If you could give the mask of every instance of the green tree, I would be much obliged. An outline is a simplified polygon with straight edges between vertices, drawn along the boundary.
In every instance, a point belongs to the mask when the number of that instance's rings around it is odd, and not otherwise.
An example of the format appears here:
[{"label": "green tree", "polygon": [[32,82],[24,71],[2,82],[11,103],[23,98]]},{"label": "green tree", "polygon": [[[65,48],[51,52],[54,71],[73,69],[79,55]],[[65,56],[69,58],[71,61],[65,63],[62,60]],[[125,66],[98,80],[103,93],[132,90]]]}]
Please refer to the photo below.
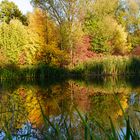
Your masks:
[{"label": "green tree", "polygon": [[23,24],[27,24],[26,20],[26,16],[24,16],[18,8],[16,4],[14,2],[10,2],[7,0],[3,0],[0,4],[0,21],[3,22],[9,23],[11,19],[16,19],[20,20]]},{"label": "green tree", "polygon": [[121,0],[120,1],[116,14],[116,18],[119,23],[122,24],[122,25],[129,34],[129,41],[132,45],[133,48],[140,45],[140,32],[139,34],[140,27],[139,29],[140,21],[140,11],[139,13],[140,5],[140,1],[134,0],[127,0],[123,1]]},{"label": "green tree", "polygon": [[[2,56],[1,58],[0,56],[1,63],[8,64],[19,64],[17,65],[26,64],[31,64],[35,63],[35,59],[36,53],[38,50],[39,46],[36,41],[35,35],[28,30],[27,26],[25,26],[18,20],[14,20],[16,19],[12,20],[11,20],[9,24],[5,23],[5,22],[0,25],[0,48]],[[6,59],[3,61],[1,60]]]},{"label": "green tree", "polygon": [[95,0],[94,4],[93,2],[93,6],[92,9],[93,7],[92,13],[93,11],[94,15],[98,16],[102,18],[102,17],[110,15],[114,17],[116,12],[116,8],[117,10],[119,0],[112,0],[114,1],[106,0]]},{"label": "green tree", "polygon": [[[87,17],[85,21],[85,28],[87,32],[91,37],[91,40],[92,50],[98,53],[120,54],[124,54],[130,51],[130,46],[127,42],[127,39],[128,35],[126,31],[125,33],[125,30],[122,25],[118,23],[115,17],[116,10],[118,5],[118,0],[112,1],[111,2],[108,0],[96,0],[94,4],[93,5],[93,9],[94,9]],[[109,6],[106,6],[107,5]]]},{"label": "green tree", "polygon": [[3,55],[4,53],[8,61],[8,63],[18,63],[18,59],[19,59],[20,52],[27,43],[27,37],[26,39],[27,34],[25,29],[23,25],[17,20],[11,20],[10,24],[4,23],[3,22],[0,26],[0,48],[3,52]]},{"label": "green tree", "polygon": [[140,46],[140,30],[138,29],[133,33],[129,33],[128,37],[128,41],[132,44],[132,49],[136,48],[136,47]]}]

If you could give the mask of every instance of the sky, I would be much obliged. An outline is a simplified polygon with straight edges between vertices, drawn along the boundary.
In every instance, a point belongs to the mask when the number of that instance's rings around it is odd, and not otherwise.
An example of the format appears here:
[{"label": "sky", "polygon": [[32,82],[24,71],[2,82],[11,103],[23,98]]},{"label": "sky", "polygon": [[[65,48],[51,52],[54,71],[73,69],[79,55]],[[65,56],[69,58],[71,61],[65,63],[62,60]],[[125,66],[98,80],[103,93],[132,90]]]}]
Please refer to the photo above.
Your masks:
[{"label": "sky", "polygon": [[[33,8],[30,3],[30,0],[10,0],[8,1],[13,1],[19,8],[22,12],[24,14],[28,13],[26,12],[30,12],[34,9]],[[0,0],[1,3],[2,0]]]}]

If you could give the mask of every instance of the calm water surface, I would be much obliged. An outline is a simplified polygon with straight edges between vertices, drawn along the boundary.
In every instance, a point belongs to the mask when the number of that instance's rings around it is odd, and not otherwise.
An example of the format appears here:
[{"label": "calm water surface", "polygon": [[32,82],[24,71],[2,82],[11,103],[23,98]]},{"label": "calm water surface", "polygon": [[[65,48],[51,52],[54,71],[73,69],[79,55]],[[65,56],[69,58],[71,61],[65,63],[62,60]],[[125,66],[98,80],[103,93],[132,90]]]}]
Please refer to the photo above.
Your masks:
[{"label": "calm water surface", "polygon": [[[130,118],[133,122],[133,125],[140,129],[140,78],[115,78],[113,77],[103,78],[93,78],[89,80],[80,80],[56,81],[54,82],[49,80],[24,82],[20,81],[0,81],[0,86],[0,140],[3,139],[6,133],[10,132],[15,140],[17,137],[27,136],[27,139],[44,139],[43,133],[52,133],[53,130],[51,126],[46,129],[43,117],[43,115],[47,116],[50,122],[52,122],[57,125],[61,128],[60,132],[65,133],[65,129],[60,127],[65,123],[73,129],[75,130],[73,135],[75,139],[82,139],[82,136],[77,132],[81,131],[81,121],[76,109],[77,108],[80,112],[83,117],[88,115],[88,118],[93,118],[101,124],[106,130],[110,131],[110,126],[109,117],[111,117],[115,126],[119,129],[121,128],[125,130],[124,123],[123,114],[114,96],[114,95],[118,97],[123,108],[125,112],[129,114]],[[94,125],[96,134],[98,134],[100,130],[95,127]]]}]

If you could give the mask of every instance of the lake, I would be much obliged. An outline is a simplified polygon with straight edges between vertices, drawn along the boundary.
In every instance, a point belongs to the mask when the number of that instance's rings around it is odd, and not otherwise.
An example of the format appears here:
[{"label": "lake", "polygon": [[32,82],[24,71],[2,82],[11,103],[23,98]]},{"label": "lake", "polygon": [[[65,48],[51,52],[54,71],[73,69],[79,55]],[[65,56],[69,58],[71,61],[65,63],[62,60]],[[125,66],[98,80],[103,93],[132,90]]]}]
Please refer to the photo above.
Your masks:
[{"label": "lake", "polygon": [[[129,115],[131,121],[133,122],[132,125],[140,130],[140,77],[93,77],[87,80],[83,79],[75,78],[67,80],[53,80],[48,79],[38,80],[21,81],[15,80],[11,81],[5,80],[0,80],[0,140],[4,138],[5,136],[10,134],[12,137],[12,139],[20,139],[24,138],[34,140],[42,139],[46,139],[44,135],[50,135],[52,139],[56,139],[54,135],[54,131],[52,123],[59,129],[60,133],[66,134],[66,128],[73,130],[73,139],[83,139],[83,128],[81,120],[80,115],[84,118],[92,119],[99,123],[103,128],[109,132],[111,128],[109,116],[117,130],[120,130],[120,133],[125,130],[125,125],[123,113],[121,109],[122,107],[124,111]],[[99,127],[97,127],[97,124],[93,124],[93,129],[96,134],[101,138],[105,139],[104,135]],[[121,102],[121,106],[119,105]]]}]

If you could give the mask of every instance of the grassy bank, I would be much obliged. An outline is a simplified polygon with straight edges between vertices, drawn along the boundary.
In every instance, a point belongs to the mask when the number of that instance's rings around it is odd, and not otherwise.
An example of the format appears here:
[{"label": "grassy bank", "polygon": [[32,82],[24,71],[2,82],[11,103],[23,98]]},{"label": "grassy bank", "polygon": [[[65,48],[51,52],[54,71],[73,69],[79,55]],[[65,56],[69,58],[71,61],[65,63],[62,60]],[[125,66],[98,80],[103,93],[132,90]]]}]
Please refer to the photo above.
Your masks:
[{"label": "grassy bank", "polygon": [[75,67],[72,71],[74,73],[76,73],[80,75],[136,75],[134,74],[139,75],[140,73],[140,57],[134,57],[112,56],[107,56],[109,57],[94,58],[93,60],[82,63],[76,66]]},{"label": "grassy bank", "polygon": [[85,76],[92,76],[90,75],[97,76],[117,75],[140,75],[140,57],[130,57],[124,56],[126,57],[120,56],[110,56],[106,57],[98,57],[86,62],[78,64],[71,70],[65,68],[61,68],[56,66],[40,65],[34,65],[20,66],[12,65],[0,66],[0,79],[20,79],[18,78],[25,79],[41,79],[50,77],[51,78],[73,77],[77,77],[78,79],[78,76],[85,78]]},{"label": "grassy bank", "polygon": [[30,65],[24,66],[8,65],[4,65],[6,66],[1,66],[0,69],[0,79],[10,79],[8,80],[12,79],[16,79],[29,80],[33,80],[37,79],[37,80],[51,77],[51,79],[55,78],[55,79],[59,78],[63,78],[64,76],[67,77],[68,73],[68,71],[66,69],[53,66],[43,65]]}]

